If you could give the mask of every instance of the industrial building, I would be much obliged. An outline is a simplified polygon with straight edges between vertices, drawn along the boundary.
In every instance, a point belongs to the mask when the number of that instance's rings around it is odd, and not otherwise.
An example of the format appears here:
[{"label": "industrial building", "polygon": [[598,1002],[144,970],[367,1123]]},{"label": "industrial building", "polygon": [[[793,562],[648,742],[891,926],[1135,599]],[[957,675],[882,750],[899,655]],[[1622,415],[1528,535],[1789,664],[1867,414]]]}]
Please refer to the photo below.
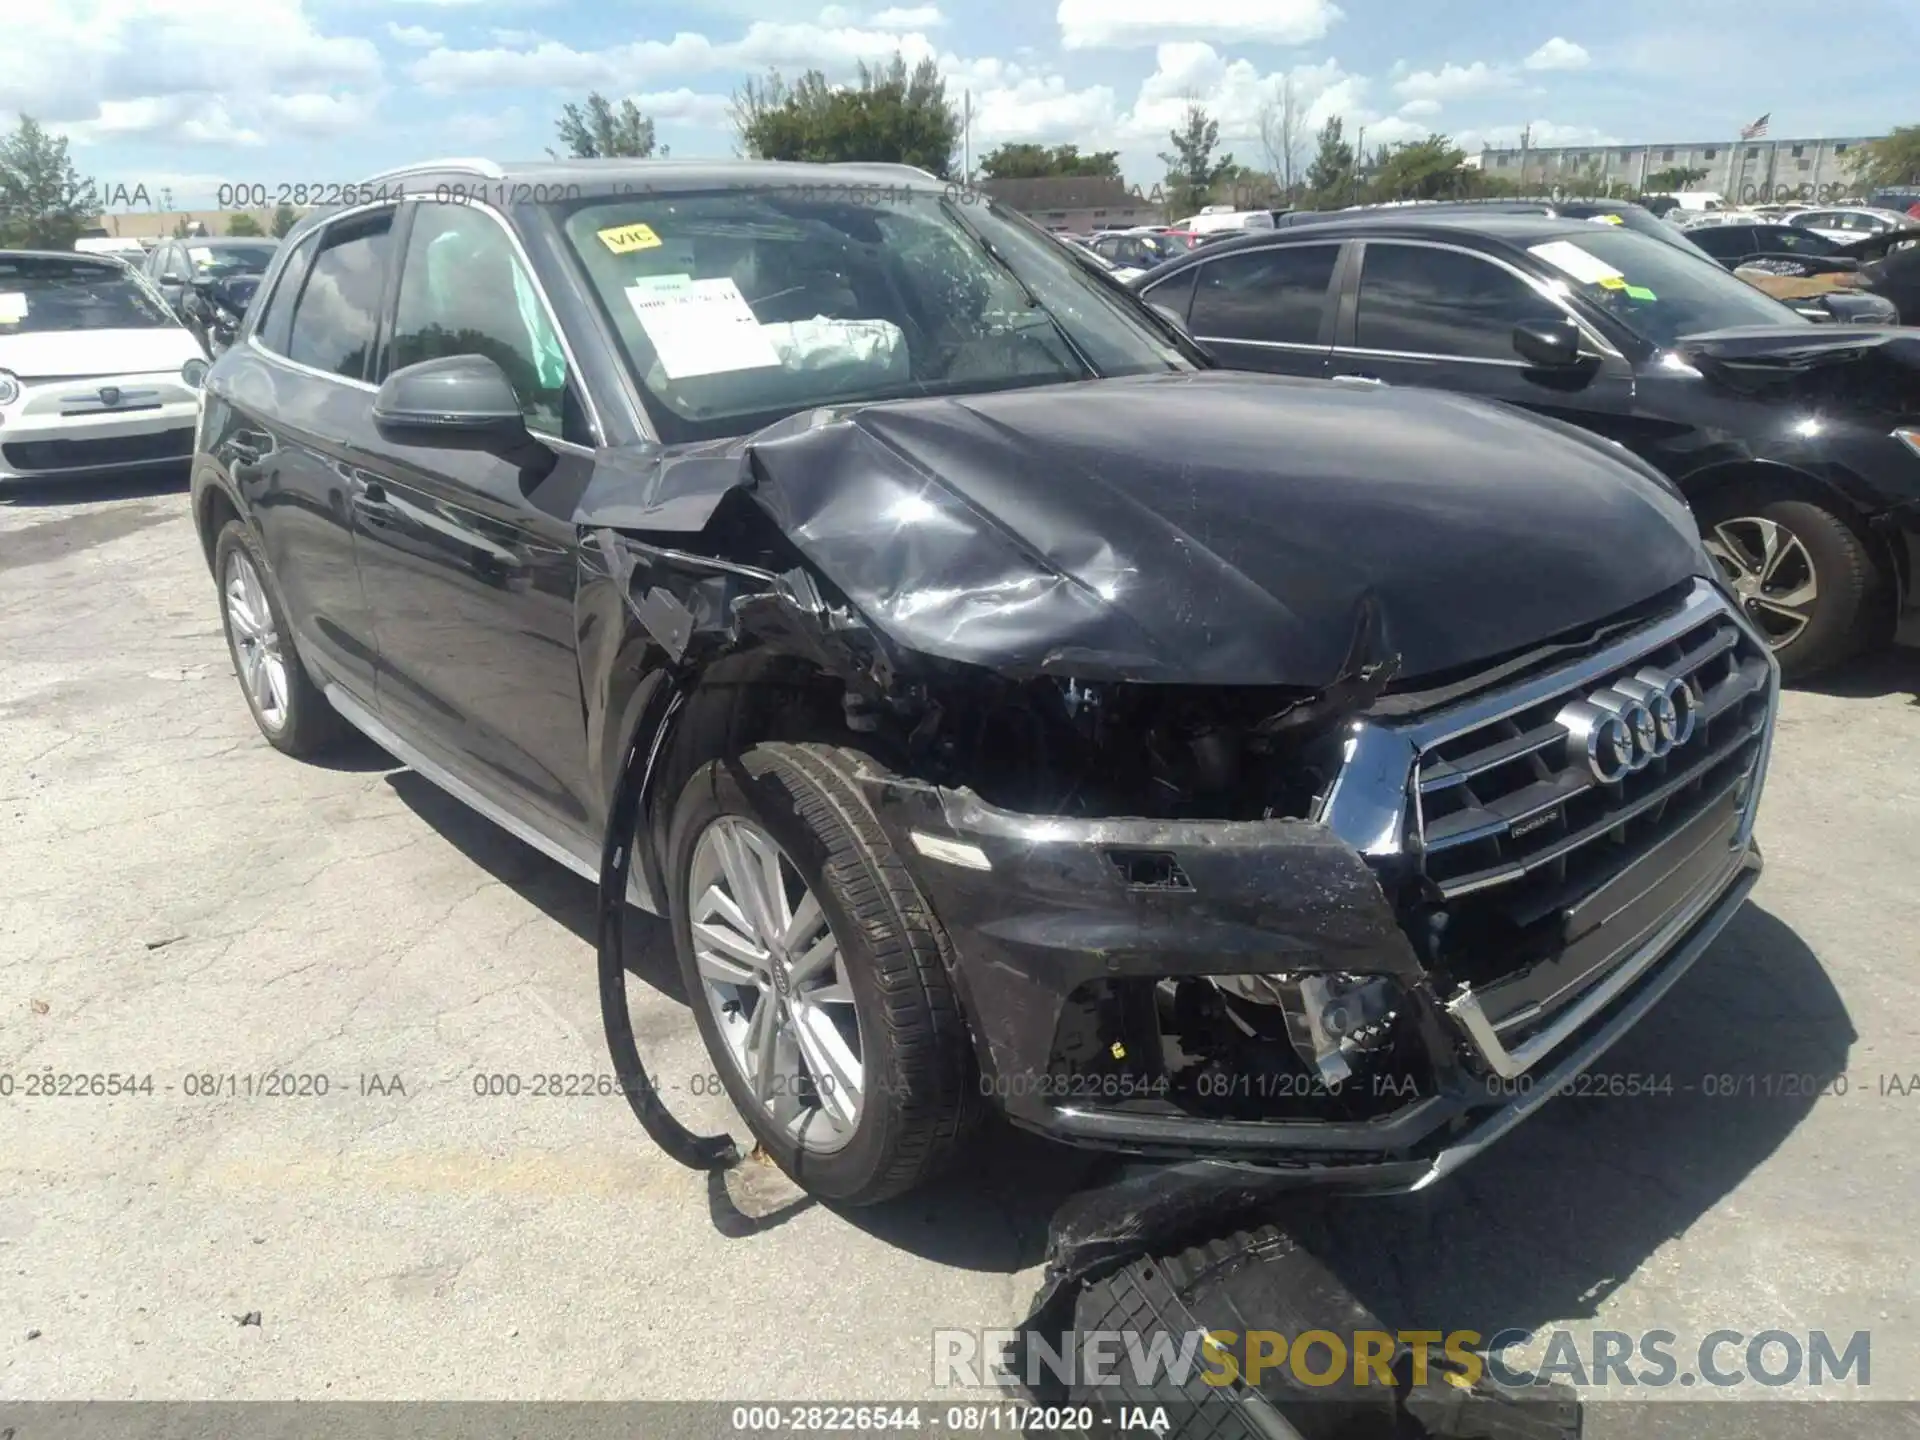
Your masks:
[{"label": "industrial building", "polygon": [[1578,188],[1590,183],[1646,189],[1648,177],[1677,168],[1706,171],[1704,178],[1691,182],[1689,189],[1717,192],[1738,203],[1804,199],[1811,203],[1828,203],[1858,193],[1850,152],[1880,136],[1836,138],[1770,139],[1694,142],[1658,142],[1646,145],[1486,148],[1476,162],[1487,175],[1509,179],[1522,188]]}]

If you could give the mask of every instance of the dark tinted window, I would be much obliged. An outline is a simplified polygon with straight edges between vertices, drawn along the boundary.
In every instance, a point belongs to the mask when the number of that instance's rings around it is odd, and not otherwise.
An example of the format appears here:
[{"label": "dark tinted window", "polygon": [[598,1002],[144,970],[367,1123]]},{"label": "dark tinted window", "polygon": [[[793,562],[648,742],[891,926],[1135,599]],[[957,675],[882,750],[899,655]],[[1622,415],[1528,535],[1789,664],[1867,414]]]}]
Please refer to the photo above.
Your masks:
[{"label": "dark tinted window", "polygon": [[368,358],[374,343],[390,253],[391,211],[329,227],[295,307],[286,352],[289,358],[313,368],[355,379],[364,379]]},{"label": "dark tinted window", "polygon": [[557,436],[564,434],[568,375],[564,352],[544,306],[500,224],[476,208],[454,204],[417,206],[401,276],[389,371],[434,358],[478,354],[496,362],[509,379],[532,428]]},{"label": "dark tinted window", "polygon": [[1143,299],[1172,318],[1183,327],[1187,326],[1190,305],[1197,271],[1200,267],[1189,267],[1168,280],[1157,283],[1141,292]]},{"label": "dark tinted window", "polygon": [[1828,255],[1840,248],[1838,244],[1812,231],[1784,225],[1755,226],[1755,248],[1759,250],[1814,255]]},{"label": "dark tinted window", "polygon": [[1358,300],[1356,344],[1358,348],[1477,358],[1516,360],[1511,330],[1521,322],[1558,322],[1566,314],[1510,272],[1485,259],[1454,250],[1370,241],[1365,251]]},{"label": "dark tinted window", "polygon": [[1339,247],[1329,244],[1255,250],[1228,255],[1200,267],[1190,314],[1190,328],[1198,338],[1311,344],[1317,342]]},{"label": "dark tinted window", "polygon": [[298,244],[290,254],[272,291],[250,307],[251,333],[262,345],[278,353],[286,352],[288,324],[294,298],[298,293],[317,241],[317,236],[309,235]]},{"label": "dark tinted window", "polygon": [[1731,225],[1727,226],[1701,226],[1689,233],[1689,238],[1714,258],[1724,260],[1736,259],[1755,251],[1752,227]]}]

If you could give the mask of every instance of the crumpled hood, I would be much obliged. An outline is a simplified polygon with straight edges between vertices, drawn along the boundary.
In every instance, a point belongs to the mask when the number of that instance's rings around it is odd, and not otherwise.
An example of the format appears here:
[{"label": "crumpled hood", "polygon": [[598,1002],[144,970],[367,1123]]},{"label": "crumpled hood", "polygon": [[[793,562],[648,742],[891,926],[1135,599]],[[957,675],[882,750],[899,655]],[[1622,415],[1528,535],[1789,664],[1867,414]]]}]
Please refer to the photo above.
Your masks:
[{"label": "crumpled hood", "polygon": [[1519,412],[1427,390],[1370,391],[1258,375],[1207,372],[898,403],[793,418],[743,443],[709,447],[647,477],[636,504],[582,505],[581,524],[630,525],[693,503],[726,469],[744,464],[754,473],[753,495],[806,557],[889,639],[907,650],[1018,674],[1323,689],[1348,670],[1363,615],[1371,612],[1377,658],[1397,657],[1402,679],[1489,660],[1606,619],[1706,569],[1692,520],[1681,501],[1608,442],[1537,423]]},{"label": "crumpled hood", "polygon": [[26,380],[38,378],[68,378],[140,374],[177,371],[187,360],[203,356],[198,342],[184,327],[171,325],[152,328],[31,332],[0,336],[0,367]]}]

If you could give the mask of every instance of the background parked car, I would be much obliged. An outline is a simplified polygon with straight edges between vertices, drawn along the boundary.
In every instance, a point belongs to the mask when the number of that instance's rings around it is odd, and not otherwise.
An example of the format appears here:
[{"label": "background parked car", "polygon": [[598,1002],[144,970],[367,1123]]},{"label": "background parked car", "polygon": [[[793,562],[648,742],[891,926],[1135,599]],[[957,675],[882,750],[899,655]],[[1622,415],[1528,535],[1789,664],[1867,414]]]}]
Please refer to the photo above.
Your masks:
[{"label": "background parked car", "polygon": [[1696,509],[1705,540],[1790,674],[1809,676],[1882,637],[1899,606],[1914,604],[1920,556],[1920,429],[1920,373],[1920,335],[1814,325],[1698,253],[1617,227],[1564,219],[1406,210],[1233,241],[1152,271],[1136,288],[1228,366],[1368,384],[1426,385],[1497,399],[1589,429],[1638,453],[1671,476]]},{"label": "background parked car", "polygon": [[146,259],[145,272],[210,355],[216,355],[231,337],[280,243],[270,238],[226,238],[165,239]]},{"label": "background parked car", "polygon": [[116,257],[53,252],[0,251],[0,479],[61,477],[142,468],[188,466],[199,409],[197,385],[206,368],[200,345],[143,277]]},{"label": "background parked car", "polygon": [[1812,231],[1836,242],[1856,241],[1906,227],[1913,223],[1912,217],[1897,211],[1857,206],[1801,210],[1788,213],[1784,218],[1787,224]]}]

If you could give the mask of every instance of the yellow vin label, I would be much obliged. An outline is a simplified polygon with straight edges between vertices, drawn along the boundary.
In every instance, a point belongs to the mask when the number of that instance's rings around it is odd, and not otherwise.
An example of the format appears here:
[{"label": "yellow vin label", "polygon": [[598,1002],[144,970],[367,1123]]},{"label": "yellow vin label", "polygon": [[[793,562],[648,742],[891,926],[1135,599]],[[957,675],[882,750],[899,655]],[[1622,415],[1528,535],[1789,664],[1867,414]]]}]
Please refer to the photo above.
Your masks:
[{"label": "yellow vin label", "polygon": [[659,247],[663,243],[648,224],[632,224],[598,231],[597,236],[611,252],[619,254]]}]

